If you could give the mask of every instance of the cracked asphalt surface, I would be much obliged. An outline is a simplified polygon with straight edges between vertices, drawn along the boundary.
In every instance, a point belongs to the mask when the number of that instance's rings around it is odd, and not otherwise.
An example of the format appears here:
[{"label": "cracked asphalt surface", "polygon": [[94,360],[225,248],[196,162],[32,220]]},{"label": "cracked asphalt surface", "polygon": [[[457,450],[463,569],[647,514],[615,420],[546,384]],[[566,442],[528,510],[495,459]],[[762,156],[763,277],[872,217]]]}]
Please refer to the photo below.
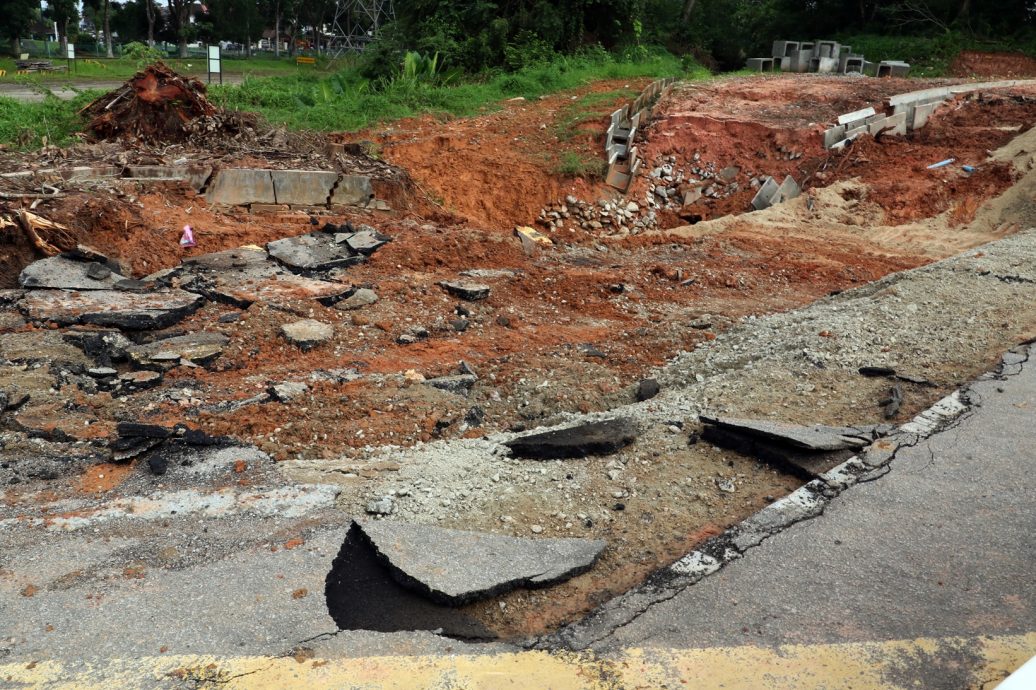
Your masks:
[{"label": "cracked asphalt surface", "polygon": [[[1036,584],[1031,575],[1036,556],[1036,513],[1031,502],[1036,488],[1036,372],[1032,346],[1006,356],[1002,372],[973,383],[963,394],[969,408],[953,424],[913,446],[901,447],[879,481],[862,482],[830,503],[820,517],[799,522],[760,543],[743,557],[664,602],[651,606],[594,647],[603,654],[630,647],[686,648],[724,646],[850,643],[928,637],[997,635],[1032,632],[1036,618]],[[922,663],[896,665],[897,681],[915,680],[928,688],[962,688],[987,679],[973,678],[968,646],[941,649]]]}]

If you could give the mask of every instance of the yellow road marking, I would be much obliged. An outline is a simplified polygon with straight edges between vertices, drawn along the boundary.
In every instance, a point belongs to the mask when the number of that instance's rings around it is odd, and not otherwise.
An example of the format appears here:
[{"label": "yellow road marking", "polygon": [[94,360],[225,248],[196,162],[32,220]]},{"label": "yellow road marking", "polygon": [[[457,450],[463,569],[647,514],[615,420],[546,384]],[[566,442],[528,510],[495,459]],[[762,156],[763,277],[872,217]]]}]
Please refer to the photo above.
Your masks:
[{"label": "yellow road marking", "polygon": [[677,688],[739,690],[903,690],[916,688],[919,679],[952,678],[964,688],[989,690],[1036,654],[1036,633],[1009,636],[926,638],[880,642],[818,645],[787,645],[776,648],[746,646],[696,649],[632,649],[602,658],[591,654],[532,652],[478,655],[408,656],[335,659],[173,655],[109,661],[99,665],[83,666],[54,661],[0,665],[0,686],[7,688],[43,687],[54,690],[91,690],[152,687],[344,690],[595,690]]}]

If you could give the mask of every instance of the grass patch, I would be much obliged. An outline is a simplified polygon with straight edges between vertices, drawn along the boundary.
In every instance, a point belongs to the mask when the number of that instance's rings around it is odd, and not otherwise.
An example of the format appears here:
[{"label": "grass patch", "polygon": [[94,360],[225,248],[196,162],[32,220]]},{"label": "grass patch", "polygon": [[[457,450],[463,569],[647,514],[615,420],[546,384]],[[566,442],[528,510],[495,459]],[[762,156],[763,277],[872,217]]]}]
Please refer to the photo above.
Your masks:
[{"label": "grass patch", "polygon": [[573,178],[583,178],[588,180],[603,179],[607,169],[607,165],[601,157],[587,156],[577,152],[567,151],[561,153],[558,161],[551,171],[555,175]]},{"label": "grass patch", "polygon": [[635,63],[600,58],[562,57],[550,63],[525,68],[515,72],[479,75],[462,82],[446,84],[397,80],[382,84],[374,84],[362,79],[352,68],[324,78],[315,75],[301,76],[293,80],[249,78],[239,87],[213,88],[214,97],[226,108],[259,111],[271,121],[291,128],[333,131],[355,131],[375,124],[427,113],[443,113],[453,116],[471,116],[495,107],[500,101],[520,96],[530,100],[546,94],[578,87],[597,80],[668,76],[682,73],[680,61],[666,53]]},{"label": "grass patch", "polygon": [[[579,87],[598,80],[649,78],[665,76],[701,76],[707,74],[701,67],[688,74],[677,58],[665,52],[638,62],[624,62],[607,55],[590,57],[561,57],[550,63],[528,67],[515,72],[482,74],[445,84],[429,81],[397,80],[374,84],[362,78],[353,66],[331,73],[321,68],[297,68],[291,63],[291,73],[275,77],[246,75],[241,85],[211,86],[210,97],[224,108],[257,112],[271,122],[297,130],[356,131],[376,124],[427,113],[450,117],[472,116],[496,108],[506,99],[521,96],[531,100],[542,95]],[[40,146],[44,135],[50,143],[66,143],[83,124],[75,113],[98,93],[81,94],[68,103],[51,97],[38,104],[20,103],[0,96],[0,141],[27,149]],[[570,126],[575,129],[593,115],[592,110],[626,90],[587,95],[573,104]],[[124,78],[138,68],[125,59],[117,71],[110,60],[97,69],[105,69],[105,78]],[[41,89],[55,86],[53,78],[43,77],[22,78]],[[586,169],[572,160],[563,164],[567,170]]]},{"label": "grass patch", "polygon": [[64,145],[75,143],[75,133],[81,130],[82,122],[77,111],[98,96],[99,92],[83,92],[70,101],[64,101],[52,96],[47,96],[42,102],[32,103],[19,102],[9,98],[0,98],[0,142],[13,145],[22,149],[37,149],[45,144]]},{"label": "grass patch", "polygon": [[[112,59],[100,58],[78,58],[74,73],[63,70],[25,75],[16,74],[17,69],[13,58],[0,57],[0,69],[7,71],[7,76],[0,79],[17,83],[44,83],[52,85],[78,81],[120,81],[130,78],[141,66],[137,60],[126,57]],[[293,58],[264,58],[224,58],[222,63],[224,75],[247,76],[283,76],[324,75],[347,66],[352,62],[348,59],[330,61],[325,58],[319,59],[316,65],[296,65]],[[204,80],[207,75],[207,66],[204,57],[188,58],[165,58],[164,62],[179,73],[194,76]],[[55,67],[67,67],[67,60],[54,57],[49,59]]]}]

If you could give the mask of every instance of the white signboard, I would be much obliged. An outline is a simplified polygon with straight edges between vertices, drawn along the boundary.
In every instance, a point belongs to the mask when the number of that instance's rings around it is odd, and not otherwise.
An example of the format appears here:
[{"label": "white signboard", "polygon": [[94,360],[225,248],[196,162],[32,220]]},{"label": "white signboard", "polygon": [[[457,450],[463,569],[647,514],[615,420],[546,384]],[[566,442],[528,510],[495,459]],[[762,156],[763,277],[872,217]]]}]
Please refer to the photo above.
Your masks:
[{"label": "white signboard", "polygon": [[221,62],[220,47],[217,45],[208,47],[208,72],[211,74],[217,74],[221,72]]},{"label": "white signboard", "polygon": [[71,60],[75,59],[75,49],[74,44],[68,42],[67,47],[67,56],[66,54],[67,59]]}]

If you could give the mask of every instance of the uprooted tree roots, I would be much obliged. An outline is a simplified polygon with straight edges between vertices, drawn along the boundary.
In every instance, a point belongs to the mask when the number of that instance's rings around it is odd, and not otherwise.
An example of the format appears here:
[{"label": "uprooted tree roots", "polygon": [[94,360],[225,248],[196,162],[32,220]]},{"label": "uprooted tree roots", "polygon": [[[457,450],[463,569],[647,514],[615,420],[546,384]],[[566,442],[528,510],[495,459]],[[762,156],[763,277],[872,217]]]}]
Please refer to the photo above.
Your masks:
[{"label": "uprooted tree roots", "polygon": [[218,134],[235,134],[244,129],[255,125],[254,116],[222,110],[207,99],[205,85],[196,79],[178,74],[163,63],[158,62],[137,73],[125,84],[90,103],[79,113],[91,119],[86,129],[96,138],[106,140],[126,138],[154,143],[165,142],[180,142],[190,139]]}]

